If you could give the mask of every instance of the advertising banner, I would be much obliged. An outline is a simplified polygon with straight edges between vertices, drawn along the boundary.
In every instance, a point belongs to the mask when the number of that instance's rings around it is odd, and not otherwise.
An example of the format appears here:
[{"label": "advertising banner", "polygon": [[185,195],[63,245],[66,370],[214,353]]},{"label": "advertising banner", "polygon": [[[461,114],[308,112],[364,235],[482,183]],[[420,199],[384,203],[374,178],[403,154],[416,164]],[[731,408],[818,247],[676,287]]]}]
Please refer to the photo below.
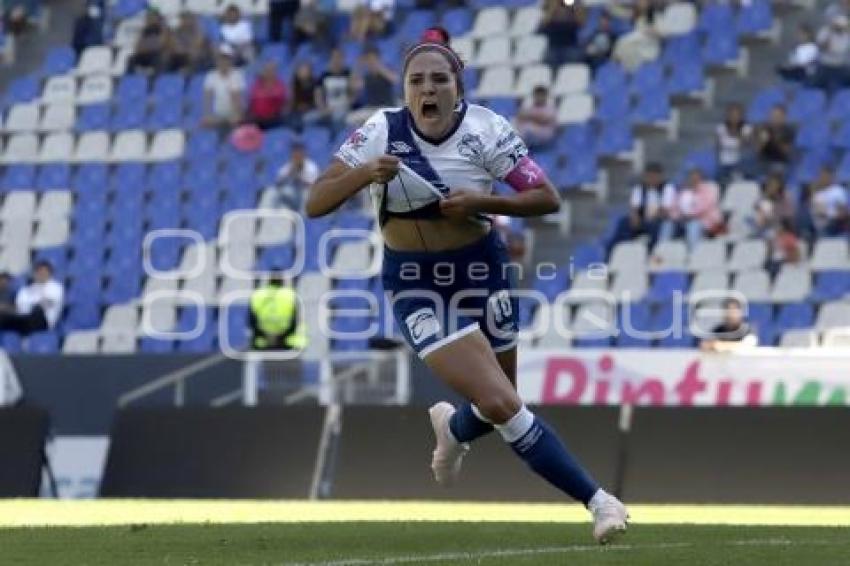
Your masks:
[{"label": "advertising banner", "polygon": [[618,349],[536,350],[524,351],[519,355],[518,376],[519,392],[524,401],[531,404],[604,405],[632,404],[650,406],[774,406],[797,405],[807,406],[848,405],[850,385],[850,353],[837,350],[803,351],[763,348],[744,353],[706,353],[695,350]]}]

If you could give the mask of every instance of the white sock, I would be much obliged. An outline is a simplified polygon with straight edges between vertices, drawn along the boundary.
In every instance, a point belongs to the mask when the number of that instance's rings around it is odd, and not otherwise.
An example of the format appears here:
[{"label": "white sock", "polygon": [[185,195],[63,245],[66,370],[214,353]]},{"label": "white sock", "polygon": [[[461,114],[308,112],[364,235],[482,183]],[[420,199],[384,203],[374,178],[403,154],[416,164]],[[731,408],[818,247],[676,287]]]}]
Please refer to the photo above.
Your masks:
[{"label": "white sock", "polygon": [[481,421],[485,423],[492,424],[493,424],[490,420],[483,416],[483,415],[475,404],[470,404],[473,414]]},{"label": "white sock", "polygon": [[524,404],[519,410],[513,417],[503,424],[499,425],[495,423],[494,427],[502,436],[507,443],[514,443],[525,435],[531,428],[534,422],[534,416]]}]

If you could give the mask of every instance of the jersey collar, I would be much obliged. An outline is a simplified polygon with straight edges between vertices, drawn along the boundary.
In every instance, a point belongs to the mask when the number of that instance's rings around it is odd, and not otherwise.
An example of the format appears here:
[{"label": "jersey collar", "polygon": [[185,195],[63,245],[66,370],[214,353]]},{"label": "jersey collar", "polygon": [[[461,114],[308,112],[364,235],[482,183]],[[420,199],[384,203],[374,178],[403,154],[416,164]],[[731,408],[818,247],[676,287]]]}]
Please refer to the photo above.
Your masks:
[{"label": "jersey collar", "polygon": [[407,106],[404,109],[405,116],[410,128],[418,137],[432,145],[440,145],[452,137],[459,128],[463,121],[468,106],[465,100],[461,99],[460,103],[460,109],[455,123],[442,137],[436,138],[428,136],[419,130]]}]

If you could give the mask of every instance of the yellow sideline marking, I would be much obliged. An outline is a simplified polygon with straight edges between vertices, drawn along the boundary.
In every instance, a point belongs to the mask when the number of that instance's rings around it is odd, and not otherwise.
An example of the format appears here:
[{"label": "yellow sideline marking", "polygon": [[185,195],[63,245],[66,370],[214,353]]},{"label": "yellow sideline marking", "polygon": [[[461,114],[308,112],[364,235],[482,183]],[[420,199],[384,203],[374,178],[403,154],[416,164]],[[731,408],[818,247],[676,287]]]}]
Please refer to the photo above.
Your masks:
[{"label": "yellow sideline marking", "polygon": [[[0,501],[0,527],[33,526],[80,526],[185,523],[246,523],[269,522],[291,523],[347,521],[390,521],[551,522],[574,523],[590,521],[587,511],[578,505],[542,504],[468,503],[379,501],[373,502],[352,501],[338,502],[274,501],[146,500],[90,500],[86,501],[19,499]],[[634,524],[685,524],[829,526],[850,526],[850,507],[703,505],[630,505],[630,513]]]}]

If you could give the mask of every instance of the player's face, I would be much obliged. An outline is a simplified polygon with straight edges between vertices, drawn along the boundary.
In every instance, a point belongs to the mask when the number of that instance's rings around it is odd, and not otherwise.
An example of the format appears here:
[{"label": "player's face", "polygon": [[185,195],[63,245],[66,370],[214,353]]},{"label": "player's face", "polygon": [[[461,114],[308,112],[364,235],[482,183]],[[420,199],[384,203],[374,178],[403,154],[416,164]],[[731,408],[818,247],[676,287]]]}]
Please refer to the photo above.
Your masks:
[{"label": "player's face", "polygon": [[448,131],[454,124],[454,109],[458,101],[458,89],[455,77],[449,62],[440,54],[435,52],[426,52],[416,55],[409,64],[405,78],[405,101],[413,117],[417,127],[428,136],[439,137]]}]

